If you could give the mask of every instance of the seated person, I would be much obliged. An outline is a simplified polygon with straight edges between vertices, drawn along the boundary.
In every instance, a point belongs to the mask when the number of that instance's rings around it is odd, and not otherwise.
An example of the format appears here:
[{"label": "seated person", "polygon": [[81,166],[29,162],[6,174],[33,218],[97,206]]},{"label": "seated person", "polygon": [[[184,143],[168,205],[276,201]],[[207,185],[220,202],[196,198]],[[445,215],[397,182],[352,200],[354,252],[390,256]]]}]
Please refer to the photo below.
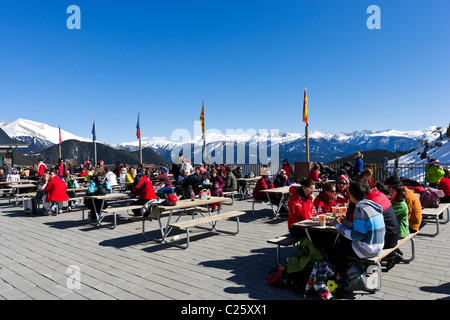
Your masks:
[{"label": "seated person", "polygon": [[225,183],[223,190],[224,192],[237,191],[237,182],[236,178],[229,167],[227,167],[226,166],[225,171],[226,176]]},{"label": "seated person", "polygon": [[170,178],[167,173],[168,173],[168,169],[164,166],[160,168],[159,167],[158,172],[160,174],[150,178],[150,179],[152,182],[156,182],[155,186],[157,185],[160,187],[172,187],[172,183]]},{"label": "seated person", "polygon": [[[90,184],[88,189],[86,195],[105,195],[113,192],[112,188],[106,180],[104,176],[95,176],[94,180]],[[90,209],[90,218],[95,221],[97,218],[95,213],[95,209],[98,212],[107,208],[108,206],[107,202],[99,199],[86,199],[85,202],[86,207]],[[101,208],[102,203],[103,203],[103,207]]]},{"label": "seated person", "polygon": [[314,205],[317,210],[321,207],[323,213],[328,213],[332,211],[332,207],[337,205],[337,195],[335,185],[327,182],[323,184],[322,189],[322,190],[319,194],[314,200]]},{"label": "seated person", "polygon": [[46,200],[45,198],[46,203],[51,203],[51,211],[49,210],[45,212],[46,216],[52,214],[52,210],[54,215],[62,213],[63,203],[64,201],[68,201],[69,197],[66,192],[67,186],[65,182],[57,175],[57,171],[55,169],[51,169],[49,176],[49,181],[43,191],[46,192]]},{"label": "seated person", "polygon": [[[145,175],[143,171],[139,171],[136,177],[137,182],[135,187],[131,192],[131,196],[139,196],[139,199],[132,204],[134,205],[138,205],[142,204],[143,205],[150,200],[157,198],[153,185],[150,179]],[[134,209],[133,212],[135,216],[141,216],[141,209]]]},{"label": "seated person", "polygon": [[270,178],[270,171],[267,169],[261,172],[262,177],[258,180],[253,191],[253,197],[257,200],[268,200],[267,195],[264,193],[259,191],[264,190],[273,189],[274,187],[272,180]]},{"label": "seated person", "polygon": [[[203,182],[206,177],[205,173],[203,174],[200,173],[200,168],[195,166],[194,173],[189,175],[182,180],[181,183],[181,192],[184,199],[190,199],[192,193],[197,194],[198,194],[198,191],[199,187]],[[188,172],[190,171],[184,170]]]},{"label": "seated person", "polygon": [[291,184],[286,171],[283,169],[281,169],[279,174],[277,176],[274,181],[274,186],[275,188],[289,186]]},{"label": "seated person", "polygon": [[377,256],[384,247],[385,229],[384,219],[382,214],[383,210],[381,206],[370,200],[364,199],[370,191],[368,184],[363,181],[351,182],[349,189],[351,202],[357,204],[354,213],[353,222],[350,222],[343,216],[339,222],[335,219],[331,221],[341,235],[336,243],[330,249],[326,251],[329,260],[342,275],[346,274],[349,262],[348,257],[369,258]]},{"label": "seated person", "polygon": [[301,179],[301,186],[291,186],[289,190],[289,198],[288,205],[289,211],[288,224],[288,228],[291,235],[298,237],[306,237],[306,233],[303,229],[292,227],[292,223],[299,222],[305,220],[311,219],[314,205],[313,202],[313,194],[315,190],[315,182],[309,179]]},{"label": "seated person", "polygon": [[[414,233],[418,231],[421,225],[422,221],[422,207],[418,196],[412,191],[408,188],[405,188],[406,196],[406,203],[408,207],[408,215],[409,227],[410,233]],[[392,176],[387,178],[385,182],[386,187],[389,189],[391,185],[402,184],[401,180],[397,176]]]},{"label": "seated person", "polygon": [[446,168],[444,168],[444,177],[442,177],[439,183],[438,188],[438,189],[443,191],[444,193],[444,198],[443,196],[440,200],[441,203],[450,203],[450,171]]},{"label": "seated person", "polygon": [[349,204],[350,200],[350,196],[348,190],[350,180],[349,180],[348,176],[342,175],[337,178],[336,183],[336,189],[338,200],[337,198],[337,203],[341,205],[345,204]]}]

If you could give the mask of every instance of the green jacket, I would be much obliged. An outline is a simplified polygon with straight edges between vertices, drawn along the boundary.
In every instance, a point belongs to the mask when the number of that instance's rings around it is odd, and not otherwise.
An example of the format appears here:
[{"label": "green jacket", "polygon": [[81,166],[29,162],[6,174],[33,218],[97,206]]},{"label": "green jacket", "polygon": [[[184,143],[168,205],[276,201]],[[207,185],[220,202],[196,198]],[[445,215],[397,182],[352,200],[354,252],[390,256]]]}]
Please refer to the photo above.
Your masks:
[{"label": "green jacket", "polygon": [[392,204],[394,210],[398,221],[399,223],[399,238],[403,238],[408,236],[410,232],[409,231],[409,225],[408,214],[409,212],[408,207],[405,201],[403,199],[403,201]]},{"label": "green jacket", "polygon": [[439,183],[441,179],[444,175],[445,174],[444,170],[439,167],[435,165],[428,165],[428,163],[425,167],[425,171],[427,175],[426,180],[426,182],[431,183]]},{"label": "green jacket", "polygon": [[307,238],[301,238],[296,245],[296,249],[300,251],[300,256],[293,256],[289,257],[287,267],[287,272],[290,273],[301,271],[310,263],[320,262],[325,259],[325,255],[321,253],[321,251],[315,247],[313,243]]},{"label": "green jacket", "polygon": [[232,172],[228,172],[226,178],[226,182],[224,187],[224,191],[237,191],[237,182],[236,178]]}]

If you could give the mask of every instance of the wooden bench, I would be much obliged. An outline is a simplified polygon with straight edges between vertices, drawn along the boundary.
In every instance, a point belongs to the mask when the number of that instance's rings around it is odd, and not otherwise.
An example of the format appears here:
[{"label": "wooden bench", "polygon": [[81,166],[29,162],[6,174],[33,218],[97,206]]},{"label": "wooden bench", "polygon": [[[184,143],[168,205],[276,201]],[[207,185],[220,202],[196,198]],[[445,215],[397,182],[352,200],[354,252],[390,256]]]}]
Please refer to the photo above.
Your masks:
[{"label": "wooden bench", "polygon": [[[168,225],[174,228],[186,230],[187,237],[186,240],[186,245],[181,248],[185,249],[189,246],[190,240],[190,235],[189,228],[195,227],[205,229],[211,231],[216,230],[214,231],[230,234],[239,234],[239,216],[246,214],[242,211],[229,211],[231,212],[222,213],[214,215],[204,217],[181,221],[177,221]],[[237,221],[237,231],[235,232],[217,229],[216,225],[218,221],[232,218],[235,217]],[[210,223],[211,228],[200,227],[199,225]]]},{"label": "wooden bench", "polygon": [[224,194],[222,195],[227,196],[231,196],[232,201],[231,204],[232,206],[234,203],[234,195],[237,195],[238,193],[238,191],[227,191],[222,193]]},{"label": "wooden bench", "polygon": [[[425,219],[429,218],[433,219],[434,217],[434,221],[436,224],[436,233],[432,234],[425,234],[421,233],[421,235],[427,236],[431,236],[433,237],[439,234],[440,230],[439,229],[440,223],[445,224],[449,221],[450,215],[450,203],[441,203],[438,208],[423,208],[422,211],[422,218],[426,217],[425,218]],[[442,222],[439,221],[439,217],[442,213],[442,216],[446,210],[447,214],[447,218],[446,221],[442,221]]]},{"label": "wooden bench", "polygon": [[252,203],[252,212],[253,216],[260,217],[262,216],[260,216],[255,214],[255,208],[254,210],[255,204],[266,204],[270,205],[270,203],[268,199],[262,200],[260,200],[252,198],[252,199],[246,201]]},{"label": "wooden bench", "polygon": [[411,259],[405,259],[401,262],[408,263],[412,262],[415,258],[415,243],[414,238],[419,232],[415,233],[411,233],[406,237],[402,239],[399,239],[397,244],[394,248],[384,249],[376,257],[363,259],[355,257],[349,257],[349,259],[361,262],[365,267],[365,272],[368,286],[367,291],[374,292],[380,290],[382,285],[381,278],[382,273],[381,262],[385,258],[401,246],[409,241],[410,241],[411,245]]},{"label": "wooden bench", "polygon": [[277,245],[277,263],[279,264],[281,263],[280,254],[280,250],[281,246],[286,247],[295,245],[299,240],[300,239],[289,234],[287,235],[281,236],[267,240],[268,243]]},{"label": "wooden bench", "polygon": [[[87,222],[98,227],[102,225],[101,224],[106,215],[111,214],[113,215],[113,223],[112,227],[109,228],[114,229],[115,229],[117,225],[117,214],[118,212],[131,210],[137,209],[141,209],[143,205],[132,205],[128,206],[124,206],[110,207],[106,209],[100,211],[100,213],[98,217],[97,216],[97,221],[92,221],[88,216]],[[86,221],[84,214],[84,209],[88,209],[85,206],[82,211],[82,217],[83,221]]]}]

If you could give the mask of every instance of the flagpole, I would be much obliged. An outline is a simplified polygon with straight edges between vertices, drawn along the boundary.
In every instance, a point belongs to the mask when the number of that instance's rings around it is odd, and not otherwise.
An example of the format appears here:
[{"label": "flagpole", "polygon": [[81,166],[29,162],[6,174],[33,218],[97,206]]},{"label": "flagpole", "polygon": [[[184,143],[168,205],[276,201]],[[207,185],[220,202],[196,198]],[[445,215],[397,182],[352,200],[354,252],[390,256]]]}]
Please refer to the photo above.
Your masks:
[{"label": "flagpole", "polygon": [[59,159],[63,158],[62,157],[61,144],[62,141],[61,140],[62,137],[61,136],[61,129],[59,125]]},{"label": "flagpole", "polygon": [[[306,122],[305,129],[305,143],[306,147],[305,154],[305,161],[308,162],[310,161],[309,152],[309,137],[308,122]],[[306,91],[306,82],[305,84],[305,93]]]},{"label": "flagpole", "polygon": [[[142,136],[140,132],[139,137],[139,143],[140,159],[140,164],[144,164],[143,163],[142,149],[141,136]],[[139,131],[141,127],[140,116],[140,111],[138,114],[139,129]]]}]

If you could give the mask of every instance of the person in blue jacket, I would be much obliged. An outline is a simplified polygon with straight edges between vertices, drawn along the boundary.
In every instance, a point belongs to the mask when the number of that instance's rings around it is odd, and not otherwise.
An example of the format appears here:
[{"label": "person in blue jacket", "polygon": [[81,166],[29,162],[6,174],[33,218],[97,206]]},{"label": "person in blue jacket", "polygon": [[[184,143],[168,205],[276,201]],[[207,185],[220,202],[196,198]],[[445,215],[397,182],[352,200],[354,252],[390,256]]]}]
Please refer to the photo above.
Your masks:
[{"label": "person in blue jacket", "polygon": [[357,151],[354,153],[355,163],[353,169],[353,177],[356,177],[358,174],[359,173],[363,171],[363,164],[362,157],[363,159],[363,154],[360,153],[362,152]]}]

